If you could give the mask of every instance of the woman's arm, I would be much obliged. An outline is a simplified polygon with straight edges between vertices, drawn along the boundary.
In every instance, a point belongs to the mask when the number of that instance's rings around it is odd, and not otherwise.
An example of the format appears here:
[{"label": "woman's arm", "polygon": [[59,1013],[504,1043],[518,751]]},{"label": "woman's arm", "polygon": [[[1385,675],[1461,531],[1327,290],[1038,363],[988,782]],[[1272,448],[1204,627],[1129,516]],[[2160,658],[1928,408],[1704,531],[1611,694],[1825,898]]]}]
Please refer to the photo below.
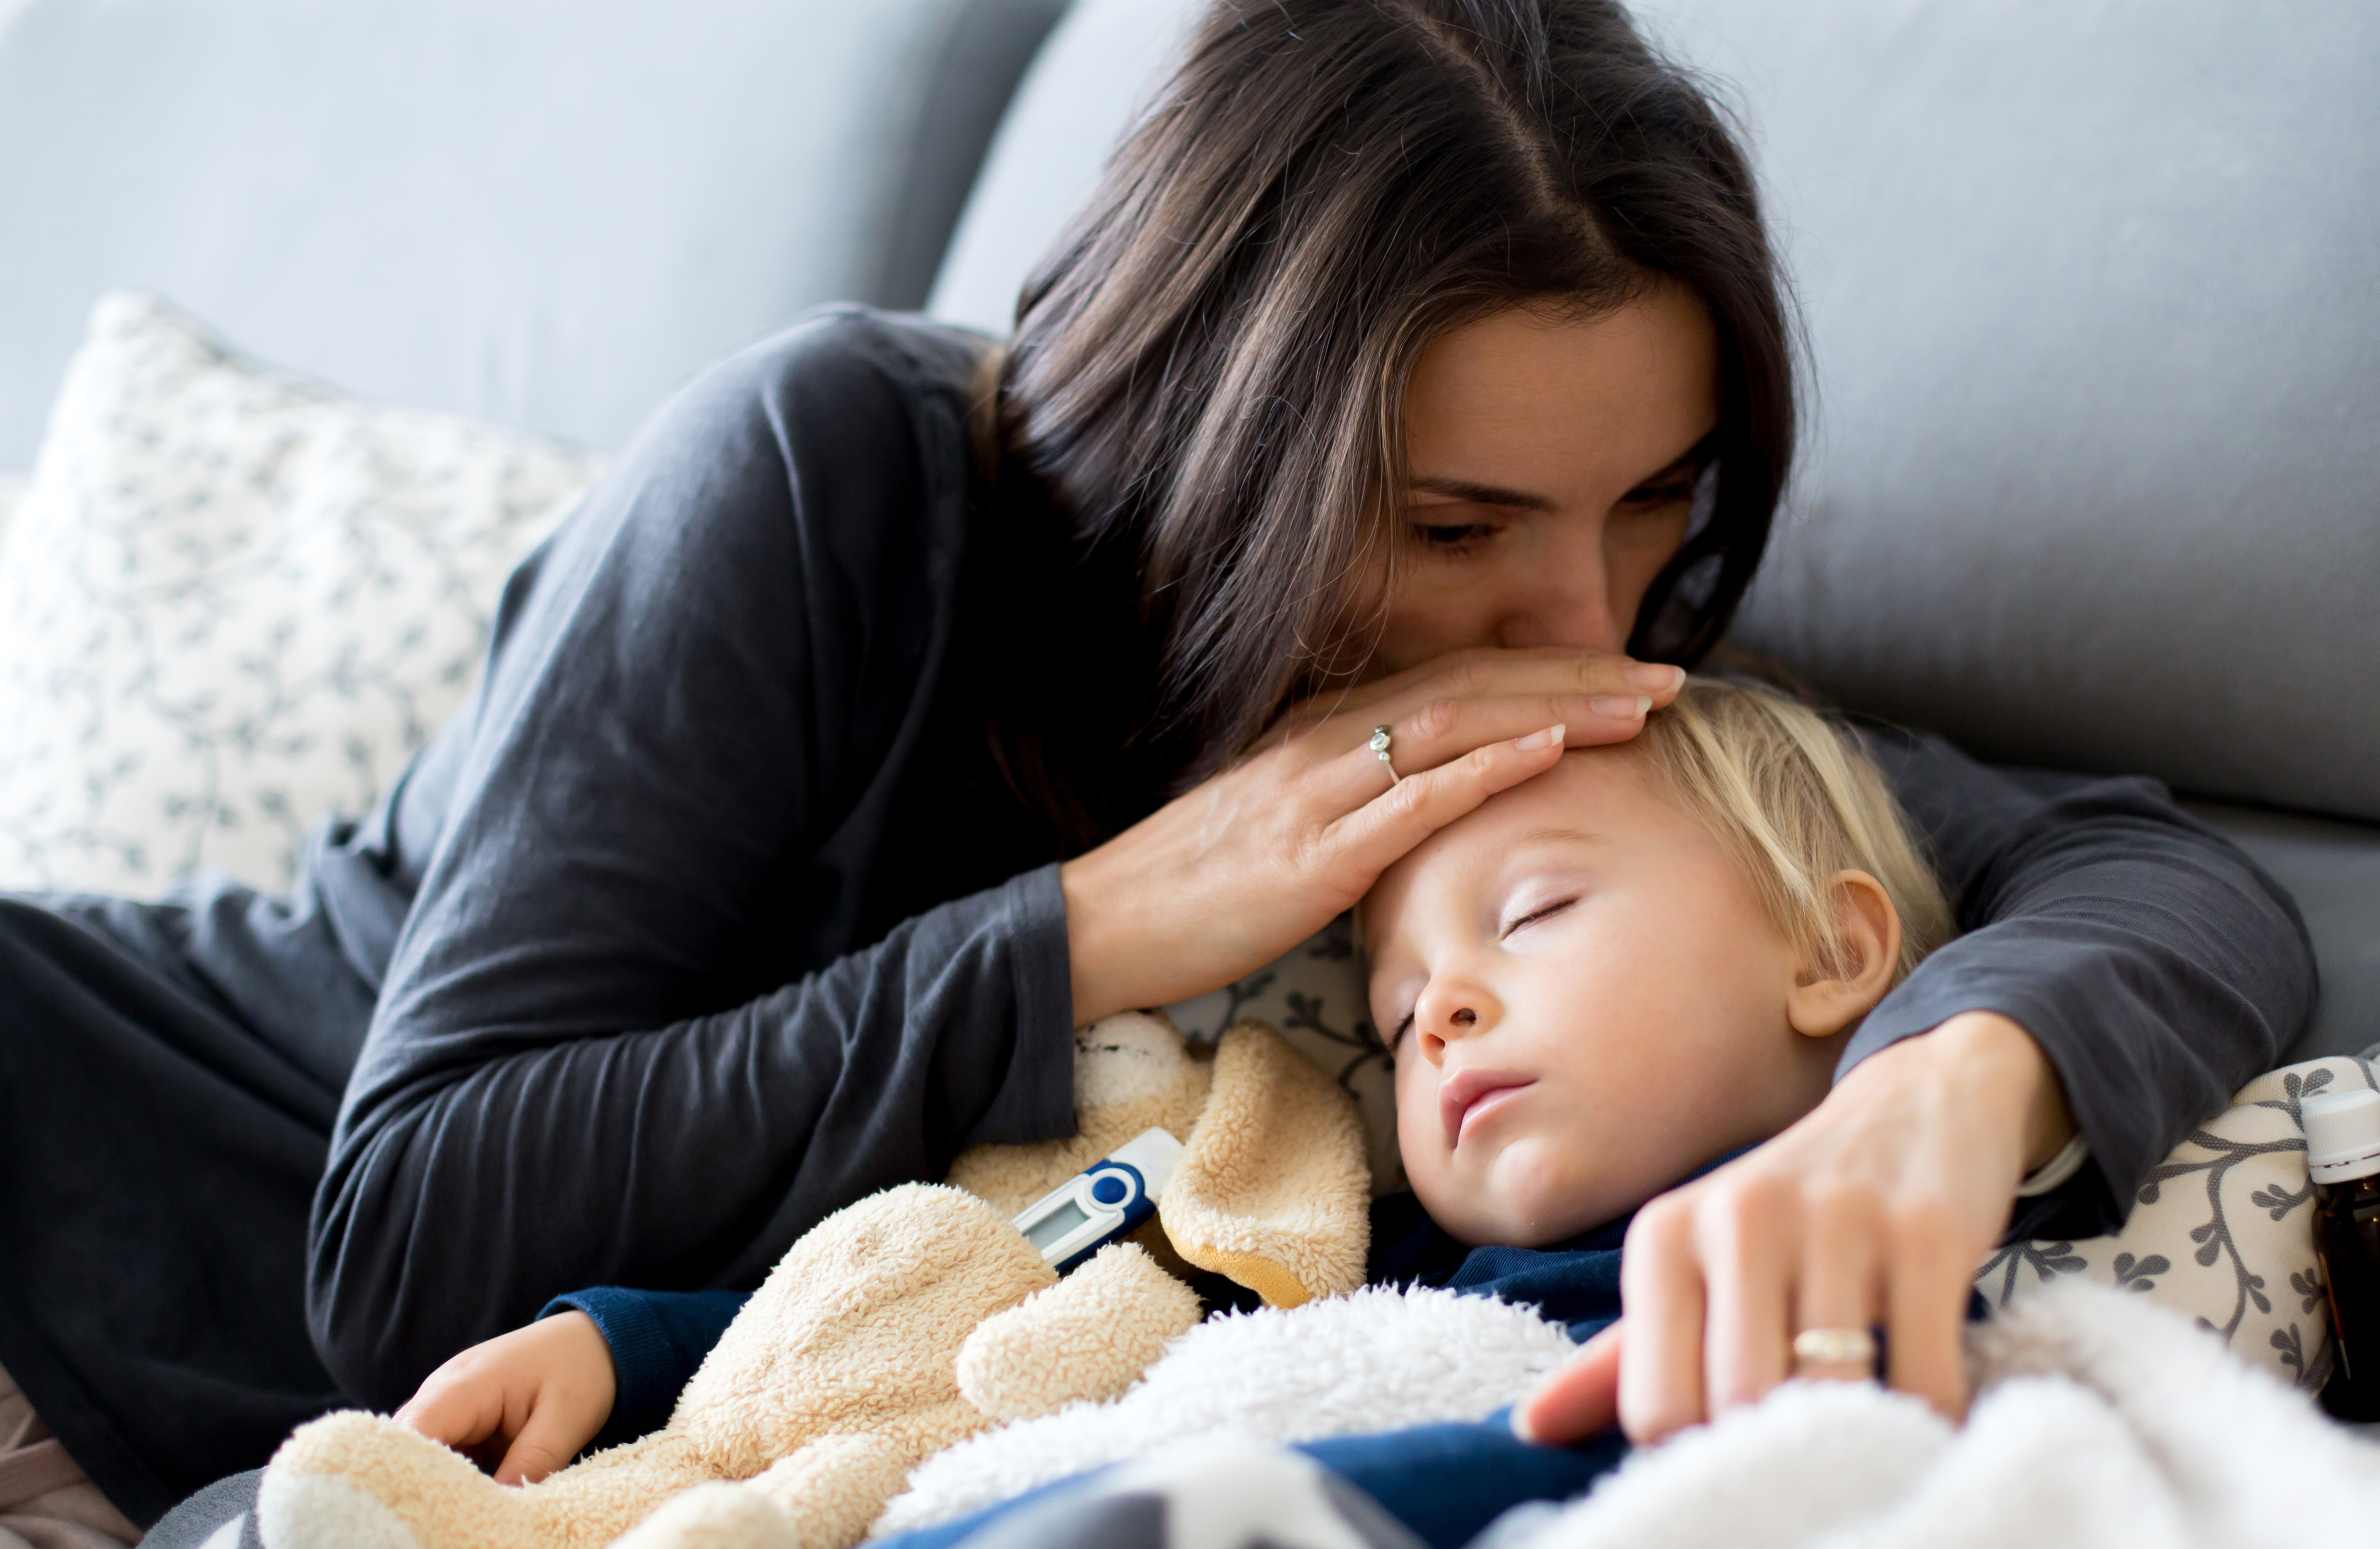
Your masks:
[{"label": "woman's arm", "polygon": [[1838,1079],[1879,1050],[1968,1010],[1996,1011],[2030,1033],[2062,1088],[2092,1157],[2070,1184],[2027,1204],[2016,1224],[2029,1235],[2092,1236],[2118,1228],[2147,1171],[2246,1081],[2278,1059],[2311,1013],[2316,980],[2311,941],[2290,895],[2233,844],[2180,811],[2163,786],[2148,780],[2009,775],[1982,766],[1937,738],[1872,727],[1866,739],[1904,806],[1933,845],[1962,934],[1930,957],[1869,1016],[1844,1052]]},{"label": "woman's arm", "polygon": [[686,1289],[756,1284],[784,1248],[832,1209],[890,1183],[938,1175],[965,1145],[1071,1132],[1072,1048],[1064,913],[1053,865],[920,914],[864,948],[868,893],[893,788],[916,749],[947,653],[965,508],[963,395],[917,384],[965,380],[965,362],[928,370],[905,357],[933,337],[850,315],[823,320],[727,363],[676,401],[505,590],[485,683],[436,757],[416,771],[391,828],[424,837],[391,861],[423,870],[335,1129],[310,1230],[310,1320],[325,1364],[358,1398],[391,1405],[447,1355],[528,1320],[552,1294],[595,1283]]},{"label": "woman's arm", "polygon": [[1620,1422],[1636,1440],[1652,1440],[1763,1393],[1792,1373],[1791,1339],[1803,1328],[1883,1326],[1891,1384],[1957,1414],[1966,1401],[1958,1333],[1975,1264],[2010,1227],[2017,1184],[2063,1144],[2070,1112],[2093,1155],[2072,1180],[2025,1205],[2015,1228],[2087,1236],[2119,1223],[2145,1171],[2244,1080],[2274,1060],[2310,1011],[2315,978],[2308,938],[2287,893],[2236,849],[2180,813],[2147,781],[2056,781],[2036,788],[1975,764],[1937,739],[1877,731],[1870,744],[1936,852],[1966,934],[1937,952],[1872,1013],[1849,1047],[1829,1098],[1781,1136],[1639,1212],[1622,1271],[1627,1316],[1517,1412],[1524,1430],[1560,1441]]}]

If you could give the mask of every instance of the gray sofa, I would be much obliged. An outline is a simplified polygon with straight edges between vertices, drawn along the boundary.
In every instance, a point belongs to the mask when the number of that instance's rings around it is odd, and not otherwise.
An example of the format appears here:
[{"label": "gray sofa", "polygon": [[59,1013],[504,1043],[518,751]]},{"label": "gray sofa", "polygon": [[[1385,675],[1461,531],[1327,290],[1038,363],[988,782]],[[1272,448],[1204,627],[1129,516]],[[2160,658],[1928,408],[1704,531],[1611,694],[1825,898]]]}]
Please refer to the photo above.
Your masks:
[{"label": "gray sofa", "polygon": [[[2295,889],[2315,938],[2325,994],[2297,1055],[2361,1049],[2380,1038],[2380,12],[2358,0],[2307,0],[2283,10],[2209,0],[2013,0],[1985,7],[1882,0],[1658,0],[1648,22],[1725,84],[1751,128],[1809,321],[1816,389],[1810,449],[1777,551],[1736,635],[1847,705],[1937,730],[2009,764],[2161,776]],[[25,467],[90,300],[113,284],[156,288],[259,353],[370,395],[467,412],[609,447],[702,362],[828,298],[915,308],[999,331],[1021,275],[1081,195],[1187,8],[1182,0],[0,0],[0,472]]]}]

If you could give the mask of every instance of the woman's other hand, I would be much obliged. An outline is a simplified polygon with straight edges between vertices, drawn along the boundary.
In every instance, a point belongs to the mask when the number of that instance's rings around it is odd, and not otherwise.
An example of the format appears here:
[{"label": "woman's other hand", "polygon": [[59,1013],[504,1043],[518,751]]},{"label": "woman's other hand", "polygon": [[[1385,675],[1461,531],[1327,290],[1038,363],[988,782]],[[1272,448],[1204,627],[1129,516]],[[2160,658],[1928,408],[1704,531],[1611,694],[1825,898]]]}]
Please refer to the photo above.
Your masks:
[{"label": "woman's other hand", "polygon": [[534,1482],[566,1464],[599,1433],[611,1412],[616,1391],[616,1373],[609,1344],[589,1314],[574,1310],[555,1314],[468,1349],[437,1368],[395,1418],[417,1432],[482,1461],[496,1454],[494,1478],[505,1485]]},{"label": "woman's other hand", "polygon": [[[1762,1396],[1794,1373],[1793,1337],[1809,1328],[1883,1329],[1889,1385],[1957,1419],[1968,1401],[1961,1338],[1973,1271],[2005,1229],[2022,1177],[2058,1151],[2073,1130],[2058,1077],[2022,1026],[1993,1012],[1969,1012],[1871,1056],[1842,1079],[1823,1104],[1774,1140],[1644,1206],[1629,1230],[1621,1280],[1627,1316],[1587,1345],[1515,1410],[1516,1429],[1533,1439],[1567,1444],[1620,1422],[1633,1441],[1645,1445]],[[1803,1372],[1810,1376],[1864,1377],[1856,1370]]]},{"label": "woman's other hand", "polygon": [[[1670,703],[1684,678],[1680,669],[1562,648],[1458,651],[1400,674],[1294,706],[1253,755],[1062,868],[1076,1025],[1127,1009],[1167,1004],[1216,988],[1280,956],[1355,903],[1383,870],[1435,830],[1555,763],[1564,747],[1603,744],[1634,737],[1649,709]],[[1367,744],[1380,724],[1390,727],[1396,782]]]}]

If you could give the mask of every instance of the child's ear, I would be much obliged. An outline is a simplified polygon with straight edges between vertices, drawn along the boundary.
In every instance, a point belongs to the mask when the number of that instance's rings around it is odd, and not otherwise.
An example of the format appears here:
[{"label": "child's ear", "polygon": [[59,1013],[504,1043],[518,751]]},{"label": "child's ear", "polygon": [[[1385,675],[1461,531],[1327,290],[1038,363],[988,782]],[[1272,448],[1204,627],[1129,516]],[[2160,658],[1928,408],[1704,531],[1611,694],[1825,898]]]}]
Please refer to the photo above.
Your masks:
[{"label": "child's ear", "polygon": [[1866,872],[1849,868],[1836,874],[1829,886],[1844,962],[1833,968],[1805,963],[1788,995],[1788,1017],[1795,1031],[1813,1037],[1829,1037],[1851,1026],[1876,1006],[1892,984],[1901,945],[1901,928],[1896,909],[1882,883]]}]

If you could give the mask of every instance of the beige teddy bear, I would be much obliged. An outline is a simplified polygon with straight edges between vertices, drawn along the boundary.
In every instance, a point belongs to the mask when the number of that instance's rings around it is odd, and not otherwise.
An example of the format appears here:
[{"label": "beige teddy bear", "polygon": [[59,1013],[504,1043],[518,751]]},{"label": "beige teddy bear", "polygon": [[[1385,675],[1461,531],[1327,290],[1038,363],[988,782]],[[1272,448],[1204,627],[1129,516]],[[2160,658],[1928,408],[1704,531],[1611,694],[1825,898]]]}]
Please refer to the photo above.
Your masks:
[{"label": "beige teddy bear", "polygon": [[[665,1427],[521,1488],[499,1486],[462,1457],[379,1415],[343,1411],[301,1426],[273,1457],[259,1495],[259,1531],[268,1549],[661,1549],[725,1546],[836,1549],[856,1543],[922,1458],[986,1426],[1121,1393],[1198,1314],[1197,1298],[1175,1276],[1183,1264],[1222,1273],[1277,1306],[1344,1292],[1363,1280],[1369,1186],[1354,1102],[1269,1027],[1235,1025],[1210,1049],[1186,1045],[1162,1015],[1132,1012],[1077,1034],[1077,1137],[1035,1145],[978,1147],[960,1156],[945,1183],[884,1190],[823,1220],[788,1251],[690,1381]],[[1016,1212],[1152,1125],[1183,1140],[1186,1152],[1159,1197],[1157,1220],[1060,1279],[1010,1221]]]}]

